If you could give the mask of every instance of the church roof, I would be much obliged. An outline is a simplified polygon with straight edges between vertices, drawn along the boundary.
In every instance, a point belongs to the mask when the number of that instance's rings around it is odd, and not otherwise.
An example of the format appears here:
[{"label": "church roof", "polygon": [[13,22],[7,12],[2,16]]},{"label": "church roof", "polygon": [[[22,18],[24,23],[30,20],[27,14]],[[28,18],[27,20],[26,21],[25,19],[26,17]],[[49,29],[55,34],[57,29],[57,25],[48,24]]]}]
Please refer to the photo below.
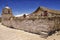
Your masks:
[{"label": "church roof", "polygon": [[38,13],[46,11],[50,12],[48,13],[60,14],[60,10],[55,10],[51,9],[41,6],[37,8],[33,13],[37,14]]},{"label": "church roof", "polygon": [[11,8],[7,6],[5,8],[9,9]]}]

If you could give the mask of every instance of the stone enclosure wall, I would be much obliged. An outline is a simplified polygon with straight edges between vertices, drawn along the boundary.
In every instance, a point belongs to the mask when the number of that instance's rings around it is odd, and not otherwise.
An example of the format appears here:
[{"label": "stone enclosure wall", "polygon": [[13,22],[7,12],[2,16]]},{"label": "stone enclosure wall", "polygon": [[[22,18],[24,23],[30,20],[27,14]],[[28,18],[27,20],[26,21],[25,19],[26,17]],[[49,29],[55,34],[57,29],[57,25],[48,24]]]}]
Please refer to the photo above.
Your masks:
[{"label": "stone enclosure wall", "polygon": [[28,19],[20,20],[16,19],[12,20],[6,20],[2,21],[2,24],[7,26],[11,28],[19,29],[22,30],[33,33],[40,34],[46,37],[47,36],[52,33],[52,32],[57,30],[60,29],[60,24],[59,26],[60,22],[60,18],[58,17],[53,17],[51,18],[45,18],[33,19]]}]

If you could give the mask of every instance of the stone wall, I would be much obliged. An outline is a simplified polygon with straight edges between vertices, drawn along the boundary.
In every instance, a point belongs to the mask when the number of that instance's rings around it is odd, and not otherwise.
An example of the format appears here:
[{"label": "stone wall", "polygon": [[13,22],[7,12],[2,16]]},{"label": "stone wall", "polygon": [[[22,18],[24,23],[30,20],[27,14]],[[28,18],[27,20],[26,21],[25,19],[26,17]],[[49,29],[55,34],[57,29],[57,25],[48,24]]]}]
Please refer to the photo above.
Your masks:
[{"label": "stone wall", "polygon": [[22,30],[33,33],[39,34],[43,35],[42,34],[45,36],[48,36],[51,32],[56,31],[58,29],[60,29],[60,24],[59,26],[60,22],[59,20],[60,20],[59,16],[58,18],[54,17],[51,18],[45,18],[33,19],[35,20],[31,19],[26,19],[22,20],[24,21],[15,19],[13,20],[6,20],[2,22],[3,24],[4,25],[9,26],[7,27],[18,29]]}]

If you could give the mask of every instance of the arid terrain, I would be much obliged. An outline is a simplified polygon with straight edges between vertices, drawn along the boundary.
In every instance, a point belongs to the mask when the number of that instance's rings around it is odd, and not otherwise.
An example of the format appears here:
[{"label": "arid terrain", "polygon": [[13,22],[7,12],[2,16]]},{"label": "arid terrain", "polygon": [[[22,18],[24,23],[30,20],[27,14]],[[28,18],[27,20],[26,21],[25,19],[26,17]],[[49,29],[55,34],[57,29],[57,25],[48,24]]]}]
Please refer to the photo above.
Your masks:
[{"label": "arid terrain", "polygon": [[50,36],[46,38],[41,38],[40,35],[38,35],[26,32],[19,30],[9,28],[5,26],[3,26],[0,22],[0,40],[60,40],[60,32],[55,32],[57,33],[53,34]]}]

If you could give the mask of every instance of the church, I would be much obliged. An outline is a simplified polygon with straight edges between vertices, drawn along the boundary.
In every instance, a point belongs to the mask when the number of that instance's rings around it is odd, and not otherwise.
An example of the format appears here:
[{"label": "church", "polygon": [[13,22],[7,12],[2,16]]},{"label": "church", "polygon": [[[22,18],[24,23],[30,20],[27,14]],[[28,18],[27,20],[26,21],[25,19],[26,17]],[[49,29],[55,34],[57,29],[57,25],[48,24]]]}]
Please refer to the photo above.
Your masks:
[{"label": "church", "polygon": [[2,11],[2,18],[1,16],[2,20],[2,24],[4,24],[4,22],[9,20],[14,17],[12,13],[12,9],[9,7],[7,6],[3,8]]},{"label": "church", "polygon": [[[20,17],[19,18],[18,17],[16,18],[16,17],[14,17],[14,15],[12,14],[12,9],[10,7],[6,6],[5,8],[3,8],[3,10],[2,10],[2,24],[8,27],[16,29],[23,30],[27,32],[31,32],[31,33],[39,34],[45,37],[49,36],[50,33],[52,33],[52,32],[57,30],[60,29],[60,17],[58,15],[60,15],[59,12],[58,13],[54,13],[55,11],[53,12],[51,10],[47,10],[45,11],[45,9],[42,10],[42,8],[39,8],[35,11],[27,16],[29,16],[29,18],[26,18],[27,15],[24,15],[22,16],[23,19],[22,19]],[[53,14],[50,17],[48,17],[49,15],[48,15],[48,12],[50,12],[49,14]],[[43,12],[44,15],[41,14]],[[42,15],[44,18],[41,17]],[[45,18],[45,17],[48,17],[48,18]],[[54,16],[54,15],[56,15]],[[52,16],[53,16],[53,17]],[[57,16],[57,17],[56,17]],[[24,17],[24,18],[23,17]],[[40,18],[39,17],[40,17]]]},{"label": "church", "polygon": [[3,8],[2,12],[2,16],[3,20],[6,19],[6,20],[11,18],[13,16],[12,11],[12,9],[10,7],[6,6],[7,7]]}]

